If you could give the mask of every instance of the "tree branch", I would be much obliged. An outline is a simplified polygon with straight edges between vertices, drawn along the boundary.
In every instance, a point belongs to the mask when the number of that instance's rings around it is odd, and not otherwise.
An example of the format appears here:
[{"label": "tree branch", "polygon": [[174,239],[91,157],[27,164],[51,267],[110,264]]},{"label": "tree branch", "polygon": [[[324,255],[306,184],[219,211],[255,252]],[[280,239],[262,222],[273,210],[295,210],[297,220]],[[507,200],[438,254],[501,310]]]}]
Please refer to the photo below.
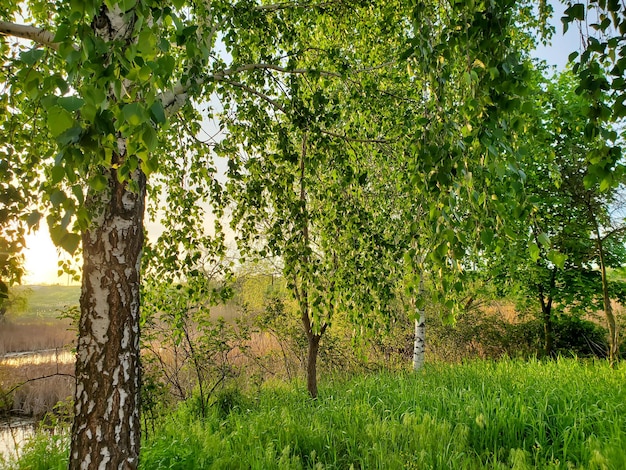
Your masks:
[{"label": "tree branch", "polygon": [[265,94],[258,91],[240,82],[228,81],[227,83],[235,87],[241,88],[262,99],[270,104],[275,108],[281,111],[286,114],[286,109],[279,103]]},{"label": "tree branch", "polygon": [[626,231],[626,226],[621,226],[609,231],[603,235],[600,239],[603,242],[608,239],[616,235],[621,235],[625,233]]},{"label": "tree branch", "polygon": [[31,40],[41,45],[49,47],[58,51],[59,43],[54,41],[54,34],[47,30],[30,25],[23,25],[4,21],[0,21],[0,35],[13,37]]},{"label": "tree branch", "polygon": [[387,144],[393,141],[387,139],[381,138],[376,139],[362,138],[352,138],[345,135],[338,134],[331,131],[321,129],[320,132],[329,136],[342,139],[349,142],[362,143],[372,143]]},{"label": "tree branch", "polygon": [[[206,76],[187,85],[179,83],[175,85],[173,89],[161,94],[160,99],[167,115],[170,116],[176,112],[184,105],[188,98],[188,91],[194,85],[200,85],[211,82],[220,82],[240,73],[257,70],[270,70],[283,73],[302,74],[311,73],[314,71],[307,69],[291,69],[271,64],[259,63],[257,64],[248,64],[237,67],[226,69]],[[280,105],[272,100],[268,97],[239,82],[228,82],[233,85],[251,92],[271,103],[284,112]],[[342,77],[339,73],[324,71],[315,71],[323,75],[327,76]]]},{"label": "tree branch", "polygon": [[287,2],[264,5],[257,5],[254,9],[258,11],[267,11],[272,12],[292,8],[302,7],[307,8],[324,8],[337,5],[338,1],[329,1],[331,2],[311,3]]},{"label": "tree branch", "polygon": [[5,397],[9,395],[26,384],[55,377],[67,377],[71,378],[75,380],[76,379],[75,375],[66,373],[57,372],[52,374],[41,376],[26,379],[25,381],[19,383],[11,388],[7,392],[2,392]]},{"label": "tree branch", "polygon": [[214,75],[215,79],[219,80],[229,76],[235,75],[242,72],[257,70],[270,70],[290,74],[304,74],[316,72],[321,75],[328,76],[341,77],[340,73],[320,70],[304,69],[291,69],[272,64],[260,63],[255,64],[248,64],[237,67],[226,69],[223,71],[219,72]]}]

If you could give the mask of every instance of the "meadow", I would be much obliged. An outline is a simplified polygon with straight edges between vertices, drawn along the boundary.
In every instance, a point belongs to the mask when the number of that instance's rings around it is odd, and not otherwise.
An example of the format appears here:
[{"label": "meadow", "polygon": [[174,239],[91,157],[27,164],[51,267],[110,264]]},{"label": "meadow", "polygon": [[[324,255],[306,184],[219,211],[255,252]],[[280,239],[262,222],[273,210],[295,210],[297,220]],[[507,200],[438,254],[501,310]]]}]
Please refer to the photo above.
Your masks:
[{"label": "meadow", "polygon": [[14,295],[13,300],[0,324],[0,414],[42,417],[60,401],[67,401],[73,392],[74,386],[73,373],[74,369],[72,349],[75,343],[76,331],[71,318],[72,312],[76,312],[80,293],[80,286],[18,286],[13,289]]},{"label": "meadow", "polygon": [[72,327],[71,315],[75,313],[79,302],[80,286],[64,286],[52,285],[50,286],[18,286],[14,288],[16,299],[9,308],[0,326],[0,354],[61,348],[72,342],[76,336],[76,331]]},{"label": "meadow", "polygon": [[[492,469],[617,469],[626,468],[626,366],[610,369],[605,361],[561,359],[555,361],[476,360],[458,364],[430,364],[420,373],[376,373],[337,377],[324,381],[317,400],[308,398],[304,385],[297,381],[267,381],[256,389],[226,388],[214,397],[208,416],[201,418],[192,398],[163,413],[144,436],[141,465],[145,470],[172,469]],[[42,434],[25,448],[20,461],[4,464],[16,469],[61,469],[67,466],[67,436]]]}]

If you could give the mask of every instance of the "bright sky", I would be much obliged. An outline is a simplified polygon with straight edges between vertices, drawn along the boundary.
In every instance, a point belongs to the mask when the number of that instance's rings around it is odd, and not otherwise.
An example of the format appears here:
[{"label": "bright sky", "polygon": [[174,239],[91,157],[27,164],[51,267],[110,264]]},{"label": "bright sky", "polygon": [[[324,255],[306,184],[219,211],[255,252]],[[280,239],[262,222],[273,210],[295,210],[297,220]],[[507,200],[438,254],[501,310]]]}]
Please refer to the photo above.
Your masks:
[{"label": "bright sky", "polygon": [[[32,285],[41,284],[68,284],[67,276],[57,277],[59,259],[57,250],[50,239],[47,227],[44,223],[39,231],[27,237],[27,248],[25,252],[26,264],[25,262],[26,274],[23,280],[24,284]],[[572,27],[564,37],[562,34],[562,25],[560,20],[566,7],[558,1],[552,0],[552,4],[555,12],[551,22],[557,29],[553,39],[553,44],[547,47],[541,46],[536,50],[536,56],[561,70],[565,67],[569,53],[578,48],[580,43],[578,32]],[[157,236],[161,229],[158,225],[147,223],[149,235]]]}]

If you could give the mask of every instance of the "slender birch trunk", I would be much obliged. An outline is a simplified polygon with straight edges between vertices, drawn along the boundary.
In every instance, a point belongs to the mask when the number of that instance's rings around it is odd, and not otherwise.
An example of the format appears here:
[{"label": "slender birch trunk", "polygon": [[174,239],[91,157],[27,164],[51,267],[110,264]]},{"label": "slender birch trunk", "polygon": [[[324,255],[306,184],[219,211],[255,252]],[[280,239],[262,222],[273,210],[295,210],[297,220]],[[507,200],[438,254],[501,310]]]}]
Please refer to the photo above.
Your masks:
[{"label": "slender birch trunk", "polygon": [[[415,320],[414,347],[413,352],[413,370],[417,372],[423,368],[425,357],[425,334],[426,330],[425,325],[425,314],[423,309],[419,309],[417,312],[417,317]],[[413,299],[412,304],[415,305],[415,299]]]}]

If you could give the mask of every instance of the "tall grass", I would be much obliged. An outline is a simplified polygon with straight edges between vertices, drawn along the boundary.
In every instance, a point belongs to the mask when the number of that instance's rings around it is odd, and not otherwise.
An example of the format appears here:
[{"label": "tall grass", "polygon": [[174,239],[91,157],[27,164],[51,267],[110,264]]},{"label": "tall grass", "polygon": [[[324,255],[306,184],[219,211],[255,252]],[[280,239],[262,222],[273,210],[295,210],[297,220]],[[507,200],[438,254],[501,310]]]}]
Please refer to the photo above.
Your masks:
[{"label": "tall grass", "polygon": [[324,389],[317,401],[308,400],[302,386],[275,386],[263,389],[257,396],[234,401],[227,416],[224,407],[216,407],[213,418],[203,423],[195,422],[183,407],[144,448],[143,468],[313,468],[320,465],[326,468],[500,468],[626,468],[626,368],[612,371],[603,363],[579,363],[570,359],[556,362],[473,362],[459,366],[432,365],[421,375],[376,375],[336,381]]},{"label": "tall grass", "polygon": [[337,469],[469,469],[492,468],[615,469],[626,468],[626,366],[613,370],[602,362],[579,362],[571,360],[521,362],[507,360],[498,362],[477,361],[459,365],[429,365],[423,374],[380,374],[333,380],[324,384],[317,400],[308,399],[304,384],[276,382],[244,395],[233,388],[224,392],[214,401],[209,418],[198,420],[192,401],[182,404],[176,412],[162,419],[157,428],[144,442],[141,465],[145,469],[295,469],[314,468]]}]

